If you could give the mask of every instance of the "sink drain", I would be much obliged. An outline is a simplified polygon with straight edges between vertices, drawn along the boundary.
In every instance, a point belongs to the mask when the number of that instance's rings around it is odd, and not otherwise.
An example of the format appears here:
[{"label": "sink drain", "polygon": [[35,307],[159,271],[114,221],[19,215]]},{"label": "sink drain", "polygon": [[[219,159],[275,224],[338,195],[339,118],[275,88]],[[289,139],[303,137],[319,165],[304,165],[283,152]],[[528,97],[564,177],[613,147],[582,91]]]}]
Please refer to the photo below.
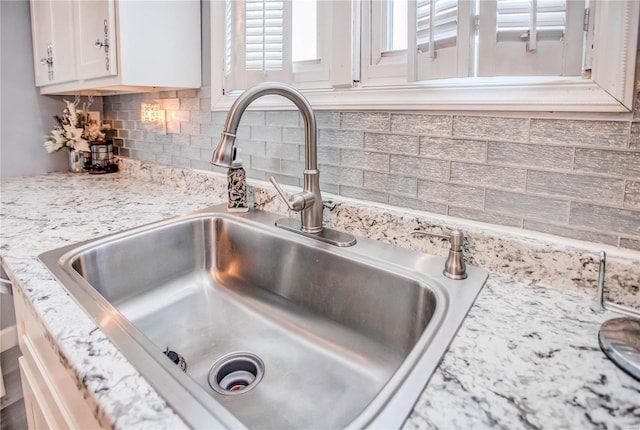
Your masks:
[{"label": "sink drain", "polygon": [[257,385],[263,377],[264,371],[264,364],[258,356],[250,353],[233,353],[222,357],[214,363],[209,373],[208,380],[209,384],[216,392],[227,395],[232,395],[245,393]]}]

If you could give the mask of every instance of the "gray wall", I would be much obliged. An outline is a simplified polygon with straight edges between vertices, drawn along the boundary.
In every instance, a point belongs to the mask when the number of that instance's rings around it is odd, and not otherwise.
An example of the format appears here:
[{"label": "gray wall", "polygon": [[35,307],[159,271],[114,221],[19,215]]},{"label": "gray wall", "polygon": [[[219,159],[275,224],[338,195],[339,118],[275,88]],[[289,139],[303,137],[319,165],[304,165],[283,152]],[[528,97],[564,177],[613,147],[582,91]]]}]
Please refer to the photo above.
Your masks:
[{"label": "gray wall", "polygon": [[[436,114],[393,112],[316,112],[319,125],[318,157],[323,191],[349,197],[502,225],[538,231],[627,248],[640,250],[640,124],[629,120],[584,120],[538,117],[533,113],[517,118],[495,114],[491,116],[477,116],[464,113]],[[144,131],[138,119],[143,95],[126,95],[104,98],[105,118],[111,119],[119,137],[116,141],[121,155],[185,168],[213,170],[209,162],[227,113],[210,111],[209,88],[198,90],[174,91],[145,96],[158,97],[170,113],[169,134],[161,135]],[[300,186],[303,171],[304,139],[301,119],[297,112],[252,111],[245,114],[238,130],[238,141],[249,177],[262,180],[273,174],[283,183]]]},{"label": "gray wall", "polygon": [[[478,115],[454,112],[446,114],[414,113],[398,111],[380,112],[335,112],[318,112],[320,177],[323,191],[340,195],[501,225],[537,231],[626,248],[640,250],[640,115],[636,112],[633,119],[610,120],[610,116],[562,119],[542,114],[524,112],[515,117],[498,113]],[[215,170],[209,162],[227,113],[210,111],[209,3],[203,0],[203,89],[105,97],[104,114],[117,131],[116,144],[121,155],[189,169]],[[296,112],[246,112],[239,129],[239,144],[249,177],[264,180],[273,175],[286,184],[301,185],[303,150],[302,120]],[[141,100],[158,98],[168,113],[168,135],[146,132],[139,121]]]},{"label": "gray wall", "polygon": [[30,17],[28,0],[15,0],[11,1],[0,1],[0,49],[1,55],[0,68],[0,177],[34,175],[54,171],[66,170],[68,166],[67,153],[63,151],[49,155],[43,147],[43,138],[56,125],[52,115],[61,113],[64,106],[60,100],[40,95],[35,86],[33,66]]}]

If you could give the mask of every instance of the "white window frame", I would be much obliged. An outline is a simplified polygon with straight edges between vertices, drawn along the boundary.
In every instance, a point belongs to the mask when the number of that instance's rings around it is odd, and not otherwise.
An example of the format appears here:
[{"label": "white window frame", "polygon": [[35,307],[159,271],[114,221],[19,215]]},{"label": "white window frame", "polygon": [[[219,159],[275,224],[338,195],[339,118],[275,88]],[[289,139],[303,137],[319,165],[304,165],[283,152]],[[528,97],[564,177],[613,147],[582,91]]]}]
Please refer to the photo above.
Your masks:
[{"label": "white window frame", "polygon": [[[351,44],[344,41],[350,42],[351,36],[350,27],[351,4],[345,0],[336,1],[318,0],[317,5],[318,18],[317,53],[318,59],[305,61],[293,62],[292,66],[293,74],[293,85],[302,90],[311,89],[349,86],[351,82],[350,70],[345,73],[340,72],[346,67],[351,68],[350,62],[345,62],[344,59],[349,59]],[[334,22],[332,26],[320,25],[325,22]]]},{"label": "white window frame", "polygon": [[[413,110],[512,111],[607,112],[616,113],[632,111],[635,92],[635,72],[640,2],[633,0],[620,1],[601,1],[596,3],[599,10],[595,15],[592,38],[593,50],[586,55],[591,58],[591,72],[589,77],[568,77],[476,78],[441,80],[425,84],[379,87],[343,88],[349,80],[344,76],[351,75],[351,65],[341,61],[334,72],[340,72],[342,81],[329,90],[302,90],[314,109],[323,110]],[[223,94],[223,74],[224,44],[224,27],[220,20],[224,15],[224,2],[211,2],[212,110],[225,111],[230,108],[238,94]],[[254,101],[253,106],[262,109],[289,109],[293,106],[281,97],[264,97]],[[348,17],[340,16],[341,22],[334,25],[356,25],[357,13]],[[349,45],[342,41],[333,41],[332,47]]]},{"label": "white window frame", "polygon": [[361,51],[360,55],[361,67],[359,80],[362,87],[373,87],[391,85],[407,85],[407,50],[387,52],[383,49],[387,36],[386,31],[380,31],[388,28],[387,22],[388,16],[385,10],[390,0],[376,0],[372,2],[361,2],[360,16],[361,22]]},{"label": "white window frame", "polygon": [[[479,1],[479,15],[491,19],[479,19],[479,53],[478,76],[492,76],[508,74],[514,76],[533,75],[575,76],[580,74],[582,65],[582,50],[575,48],[582,45],[584,32],[583,32],[585,0],[566,0],[565,18],[566,22],[564,31],[561,39],[544,40],[537,35],[535,29],[535,24],[530,22],[534,29],[529,31],[529,37],[518,40],[498,41],[496,23],[496,8],[499,2],[487,1]],[[541,2],[530,2],[529,7],[540,7]],[[536,14],[531,12],[529,18],[535,20]]]}]

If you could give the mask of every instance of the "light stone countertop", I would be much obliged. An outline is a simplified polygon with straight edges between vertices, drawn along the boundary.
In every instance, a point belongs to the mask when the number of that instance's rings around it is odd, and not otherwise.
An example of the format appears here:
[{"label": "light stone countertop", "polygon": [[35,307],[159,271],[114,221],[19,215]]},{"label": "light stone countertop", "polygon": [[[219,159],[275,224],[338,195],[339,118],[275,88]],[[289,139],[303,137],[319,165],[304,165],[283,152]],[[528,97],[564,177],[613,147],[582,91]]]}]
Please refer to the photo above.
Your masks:
[{"label": "light stone countertop", "polygon": [[[492,271],[490,278],[405,424],[408,429],[556,428],[595,429],[640,429],[640,383],[614,366],[598,348],[597,335],[600,324],[614,314],[597,314],[590,310],[591,297],[577,291],[566,292]],[[102,176],[59,174],[3,180],[1,184],[0,233],[0,255],[11,276],[15,278],[49,332],[63,362],[96,404],[100,421],[117,428],[182,428],[184,424],[155,391],[138,373],[36,258],[41,252],[220,203],[226,188],[223,178],[211,179],[206,188],[179,186],[184,177],[161,184],[119,175]]]}]

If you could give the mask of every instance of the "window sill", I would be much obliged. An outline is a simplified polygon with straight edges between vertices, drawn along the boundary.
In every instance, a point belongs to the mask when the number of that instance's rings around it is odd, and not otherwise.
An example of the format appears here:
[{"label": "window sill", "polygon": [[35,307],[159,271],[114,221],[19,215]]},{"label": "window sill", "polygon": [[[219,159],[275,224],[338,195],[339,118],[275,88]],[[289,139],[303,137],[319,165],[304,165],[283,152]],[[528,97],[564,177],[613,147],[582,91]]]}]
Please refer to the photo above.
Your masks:
[{"label": "window sill", "polygon": [[[503,79],[479,78],[465,81],[455,80],[419,85],[356,88],[325,90],[300,90],[316,110],[393,110],[446,111],[450,110],[499,111],[522,111],[593,112],[626,113],[631,111],[631,107],[626,106],[611,95],[592,80],[579,78],[517,78],[506,81]],[[267,110],[283,110],[295,107],[287,100],[276,96],[267,96],[253,102],[251,107]],[[212,99],[212,111],[225,111],[229,109],[240,92]]]}]

